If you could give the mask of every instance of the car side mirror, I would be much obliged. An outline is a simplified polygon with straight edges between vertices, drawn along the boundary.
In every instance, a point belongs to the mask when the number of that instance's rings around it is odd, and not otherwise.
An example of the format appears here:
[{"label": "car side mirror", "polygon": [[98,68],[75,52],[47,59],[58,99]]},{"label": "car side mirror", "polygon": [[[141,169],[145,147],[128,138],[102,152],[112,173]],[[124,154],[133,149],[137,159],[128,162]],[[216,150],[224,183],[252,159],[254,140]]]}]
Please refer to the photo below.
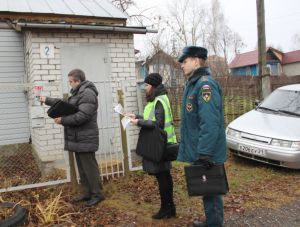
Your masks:
[{"label": "car side mirror", "polygon": [[254,102],[255,107],[256,107],[262,102],[260,100],[256,99]]}]

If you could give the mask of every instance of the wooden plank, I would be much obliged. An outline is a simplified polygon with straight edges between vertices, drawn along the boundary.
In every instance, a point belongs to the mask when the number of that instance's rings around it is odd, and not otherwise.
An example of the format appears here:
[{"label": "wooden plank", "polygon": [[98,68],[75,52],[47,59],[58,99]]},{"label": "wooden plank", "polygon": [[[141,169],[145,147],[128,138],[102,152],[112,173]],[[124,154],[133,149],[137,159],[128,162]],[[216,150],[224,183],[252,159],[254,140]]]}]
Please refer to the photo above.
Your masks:
[{"label": "wooden plank", "polygon": [[[2,130],[0,128],[0,139],[3,140],[5,139],[5,136],[7,136],[6,138],[10,139],[14,139],[17,137],[11,136],[12,135],[18,135],[17,139],[18,138],[26,137],[24,135],[28,135],[28,127],[23,127],[25,128],[8,129]],[[24,136],[20,136],[20,134],[24,134],[22,135]],[[1,127],[2,129],[2,125],[0,125]]]},{"label": "wooden plank", "polygon": [[17,13],[12,13],[14,12],[6,13],[4,12],[0,14],[0,19],[5,19],[16,20],[20,21],[24,20],[28,22],[45,22],[52,21],[52,23],[61,23],[63,17],[63,21],[67,23],[78,24],[88,25],[93,24],[106,25],[110,25],[117,24],[126,25],[126,19],[118,18],[105,18],[89,17],[85,16],[59,15],[39,14],[21,13],[23,14]]},{"label": "wooden plank", "polygon": [[27,108],[12,108],[8,109],[0,109],[0,112],[3,114],[7,114],[18,113],[22,113],[26,114],[28,113]]},{"label": "wooden plank", "polygon": [[[24,69],[24,62],[18,62],[12,61],[14,62],[0,62],[0,67],[23,67],[23,71]],[[1,55],[1,51],[0,53]]]},{"label": "wooden plank", "polygon": [[28,143],[29,141],[29,136],[27,137],[15,139],[11,139],[3,140],[4,141],[0,140],[0,145],[4,145],[15,144],[24,143]]},{"label": "wooden plank", "polygon": [[7,135],[1,135],[0,137],[0,141],[2,141],[14,139],[20,139],[27,138],[29,137],[29,133],[13,133],[13,130],[6,130],[8,131],[12,132],[11,133]]},{"label": "wooden plank", "polygon": [[24,93],[22,92],[12,92],[0,91],[0,97],[5,99],[6,98],[23,98],[25,102],[25,100]]},{"label": "wooden plank", "polygon": [[12,61],[19,62],[24,62],[24,57],[22,56],[18,57],[12,56],[6,56],[8,57],[4,56],[0,56],[0,62],[14,62]]},{"label": "wooden plank", "polygon": [[12,37],[21,36],[21,34],[12,29],[1,29],[0,32],[1,36],[4,37]]},{"label": "wooden plank", "polygon": [[2,98],[4,97],[0,95],[1,99],[0,97],[0,104],[3,105],[1,104],[14,103],[20,103],[25,102],[25,101],[24,97],[14,98],[11,97],[7,98]]},{"label": "wooden plank", "polygon": [[0,67],[0,73],[15,73],[17,74],[24,73],[24,64],[23,66],[19,67],[21,66],[17,67],[18,66],[12,67]]},{"label": "wooden plank", "polygon": [[19,52],[23,53],[23,46],[19,45],[21,46],[0,46],[0,51],[3,52]]},{"label": "wooden plank", "polygon": [[[2,124],[1,129],[6,129],[4,130],[11,129],[26,128],[28,128],[29,124],[28,122],[24,122],[26,123],[12,124],[3,125]],[[8,138],[9,140],[9,137]]]},{"label": "wooden plank", "polygon": [[[19,51],[1,51],[0,53],[0,57],[19,57],[24,60],[24,53]],[[1,59],[0,62],[2,62]]]},{"label": "wooden plank", "polygon": [[27,106],[25,102],[21,103],[12,103],[6,104],[8,103],[4,104],[1,104],[0,109],[1,112],[3,109],[10,109],[17,108],[15,109],[23,108],[27,109]]},{"label": "wooden plank", "polygon": [[6,41],[11,42],[22,42],[22,38],[17,36],[8,37],[2,36],[0,36],[0,42],[8,42]]},{"label": "wooden plank", "polygon": [[[28,117],[24,117],[24,114],[22,113],[18,113],[20,114],[14,114],[4,115],[0,115],[0,125],[8,124],[13,123],[18,119],[19,124],[20,123],[24,123],[28,122]],[[13,117],[14,116],[16,117]]]},{"label": "wooden plank", "polygon": [[16,42],[9,40],[7,41],[1,41],[0,44],[0,51],[2,47],[22,47],[23,50],[23,44],[19,41],[14,41]]},{"label": "wooden plank", "polygon": [[6,89],[7,88],[3,87],[4,84],[3,83],[21,83],[24,81],[20,78],[16,78],[12,77],[10,78],[1,78],[1,82],[2,84],[1,85],[2,89]]}]

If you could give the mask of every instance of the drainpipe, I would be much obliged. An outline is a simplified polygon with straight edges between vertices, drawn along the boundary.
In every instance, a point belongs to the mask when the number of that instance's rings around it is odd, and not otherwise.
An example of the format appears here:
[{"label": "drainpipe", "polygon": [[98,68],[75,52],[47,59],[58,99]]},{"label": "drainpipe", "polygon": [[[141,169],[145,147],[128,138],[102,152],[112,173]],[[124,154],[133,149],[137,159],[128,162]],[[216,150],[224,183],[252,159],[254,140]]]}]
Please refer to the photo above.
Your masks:
[{"label": "drainpipe", "polygon": [[103,31],[120,32],[131,33],[138,34],[155,33],[159,32],[157,30],[149,29],[148,29],[144,27],[136,27],[116,26],[111,26],[91,25],[83,25],[63,24],[51,24],[33,23],[21,22],[17,22],[16,25],[16,30],[20,30],[19,31],[23,28],[44,28],[61,29],[82,30],[92,30]]}]

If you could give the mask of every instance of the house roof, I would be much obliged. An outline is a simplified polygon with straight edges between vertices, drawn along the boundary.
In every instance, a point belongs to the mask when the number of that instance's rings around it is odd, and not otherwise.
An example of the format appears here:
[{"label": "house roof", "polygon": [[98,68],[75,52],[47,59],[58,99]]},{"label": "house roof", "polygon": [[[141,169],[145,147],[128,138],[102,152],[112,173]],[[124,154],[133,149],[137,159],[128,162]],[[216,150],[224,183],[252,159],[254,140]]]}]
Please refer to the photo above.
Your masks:
[{"label": "house roof", "polygon": [[[245,66],[255,65],[258,64],[258,52],[259,51],[256,50],[252,51],[240,54],[237,54],[233,60],[229,65],[229,68],[237,68]],[[270,47],[267,50],[267,52],[271,51],[278,60],[280,60],[282,65],[296,62],[300,62],[300,50],[284,53],[280,51]]]},{"label": "house roof", "polygon": [[107,0],[0,0],[0,12],[12,13],[33,14],[46,14],[78,16],[107,18],[114,19],[112,18],[121,19],[126,19],[129,17],[121,11],[110,2]]},{"label": "house roof", "polygon": [[282,62],[283,66],[285,64],[295,63],[296,62],[300,62],[300,50],[295,50],[297,51],[293,51],[285,53],[284,53]]},{"label": "house roof", "polygon": [[236,68],[244,66],[254,65],[258,63],[258,51],[256,50],[254,51],[252,51],[240,54],[237,54],[233,60],[229,65],[229,68]]},{"label": "house roof", "polygon": [[150,65],[153,64],[166,64],[171,65],[176,68],[179,69],[181,68],[181,64],[174,58],[170,55],[161,50],[160,50],[152,56],[147,59],[146,62],[146,63]]}]

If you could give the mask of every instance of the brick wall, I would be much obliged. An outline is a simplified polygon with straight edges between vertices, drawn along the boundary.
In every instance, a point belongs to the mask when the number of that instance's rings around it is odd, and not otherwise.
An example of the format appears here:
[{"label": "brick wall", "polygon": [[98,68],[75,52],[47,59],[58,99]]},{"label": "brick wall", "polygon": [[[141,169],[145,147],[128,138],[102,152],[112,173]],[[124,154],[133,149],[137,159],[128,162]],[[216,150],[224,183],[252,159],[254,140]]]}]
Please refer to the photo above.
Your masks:
[{"label": "brick wall", "polygon": [[[32,31],[26,31],[24,35],[25,39],[26,65],[26,74],[28,82],[33,84],[44,85],[43,95],[48,96],[62,98],[62,78],[61,67],[60,48],[66,45],[77,45],[77,46],[89,44],[107,44],[109,60],[111,68],[109,78],[112,90],[113,101],[113,105],[116,105],[118,101],[117,95],[117,91],[121,89],[124,91],[125,99],[125,111],[137,112],[137,104],[134,54],[133,39],[133,34],[107,34],[94,32],[74,31],[69,31],[65,32],[59,31],[55,31],[51,32],[43,30],[36,30]],[[63,127],[53,123],[53,119],[48,118],[46,112],[47,108],[45,108],[45,127],[39,128],[32,128],[31,134],[33,147],[42,161],[51,161],[63,159]],[[40,45],[46,43],[55,45],[54,59],[41,59],[40,54]],[[113,119],[115,130],[113,141],[115,151],[121,150],[120,138],[119,116],[114,113]],[[31,107],[33,103],[33,90],[29,90],[29,107],[31,115]],[[128,132],[134,138],[137,133],[135,129]],[[53,81],[52,85],[48,81]]]}]

